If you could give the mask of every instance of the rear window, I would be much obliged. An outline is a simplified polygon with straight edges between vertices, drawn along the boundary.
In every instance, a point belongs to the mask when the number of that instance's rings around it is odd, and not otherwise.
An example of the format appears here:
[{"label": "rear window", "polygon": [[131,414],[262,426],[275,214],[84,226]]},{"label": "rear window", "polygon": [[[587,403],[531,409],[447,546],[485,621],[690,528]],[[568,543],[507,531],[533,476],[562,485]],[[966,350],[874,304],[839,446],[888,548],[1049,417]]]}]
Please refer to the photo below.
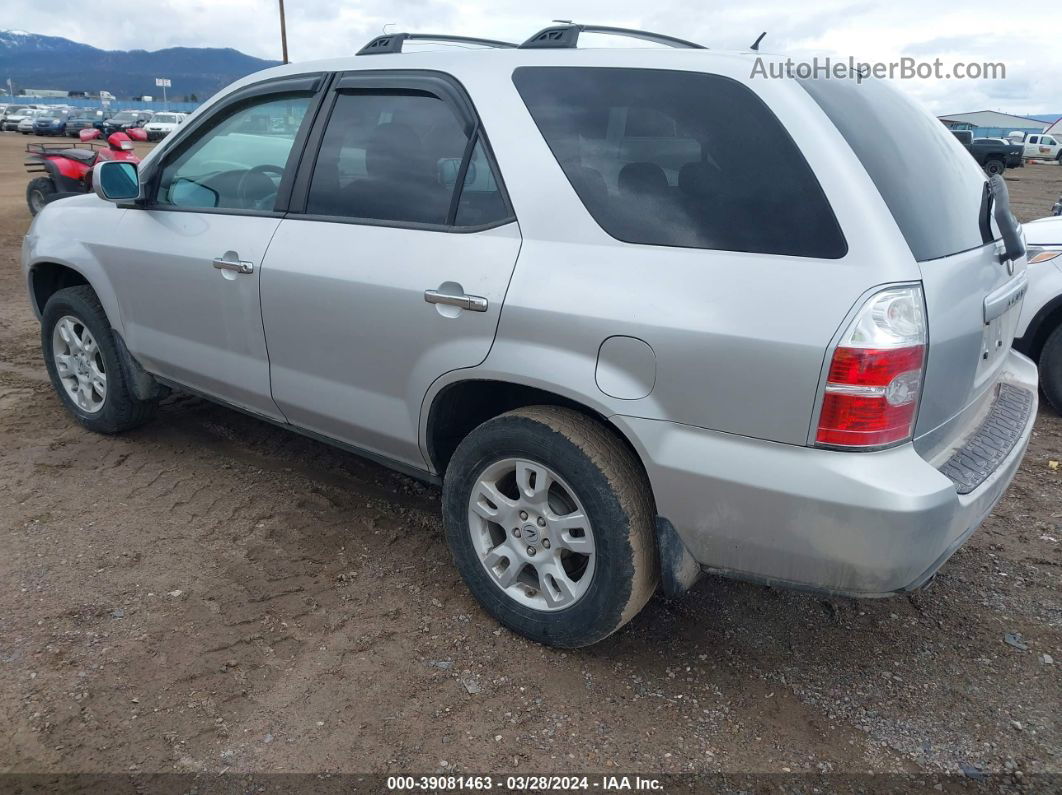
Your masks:
[{"label": "rear window", "polygon": [[799,81],[827,115],[861,161],[879,191],[916,259],[922,261],[940,258],[984,245],[980,226],[986,179],[977,163],[944,125],[906,96],[880,80],[810,79]]},{"label": "rear window", "polygon": [[526,67],[515,70],[513,80],[533,119],[587,210],[606,233],[624,242],[823,258],[842,258],[848,249],[831,207],[800,150],[765,104],[748,88],[729,78],[704,73],[643,69],[568,67]]}]

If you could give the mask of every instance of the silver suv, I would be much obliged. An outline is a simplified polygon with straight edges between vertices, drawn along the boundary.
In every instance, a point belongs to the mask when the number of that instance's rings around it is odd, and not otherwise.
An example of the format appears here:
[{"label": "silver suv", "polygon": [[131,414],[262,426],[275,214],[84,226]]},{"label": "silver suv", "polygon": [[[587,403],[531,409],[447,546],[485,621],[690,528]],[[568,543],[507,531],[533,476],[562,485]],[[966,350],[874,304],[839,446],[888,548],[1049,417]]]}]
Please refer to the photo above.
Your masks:
[{"label": "silver suv", "polygon": [[54,202],[35,218],[22,257],[33,307],[41,318],[44,360],[61,401],[80,423],[98,432],[115,433],[145,422],[168,387],[196,393],[442,485],[446,534],[458,570],[484,608],[509,628],[544,643],[575,647],[601,640],[633,617],[657,589],[678,596],[704,571],[853,596],[881,596],[918,587],[968,538],[1005,491],[1025,450],[1037,406],[1036,369],[1010,347],[1026,286],[1026,255],[1001,179],[990,181],[939,121],[881,82],[750,78],[757,53],[716,53],[673,38],[635,31],[672,48],[577,49],[582,26],[562,24],[520,45],[402,54],[405,33],[381,37],[353,57],[273,68],[241,80],[211,100],[139,164],[103,162],[94,169],[95,193]]}]

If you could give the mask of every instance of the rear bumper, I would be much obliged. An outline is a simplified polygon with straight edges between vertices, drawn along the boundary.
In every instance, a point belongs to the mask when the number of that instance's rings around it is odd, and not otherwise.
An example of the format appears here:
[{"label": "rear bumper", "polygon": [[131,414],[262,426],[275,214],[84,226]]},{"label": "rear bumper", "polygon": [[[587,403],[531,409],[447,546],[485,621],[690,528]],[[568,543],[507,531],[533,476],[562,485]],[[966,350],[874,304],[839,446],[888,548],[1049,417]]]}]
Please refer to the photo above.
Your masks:
[{"label": "rear bumper", "polygon": [[691,556],[706,570],[750,580],[854,596],[881,596],[922,586],[986,518],[1012,480],[1028,444],[1036,412],[1036,368],[1027,358],[1011,351],[1002,380],[1031,394],[1031,408],[1007,451],[974,490],[960,495],[956,483],[919,455],[912,444],[874,453],[849,453],[779,444],[659,421],[622,417],[612,418],[638,446],[653,486],[658,513],[671,522]]}]

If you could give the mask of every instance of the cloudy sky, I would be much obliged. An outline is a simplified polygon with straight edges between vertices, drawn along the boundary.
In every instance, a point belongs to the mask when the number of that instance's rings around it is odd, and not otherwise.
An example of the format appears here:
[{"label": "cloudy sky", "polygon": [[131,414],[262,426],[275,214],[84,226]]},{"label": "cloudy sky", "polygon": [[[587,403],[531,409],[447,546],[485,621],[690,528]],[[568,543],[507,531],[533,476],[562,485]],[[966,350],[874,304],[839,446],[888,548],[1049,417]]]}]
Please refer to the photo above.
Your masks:
[{"label": "cloudy sky", "polygon": [[[1062,113],[1062,50],[1057,8],[1052,2],[1014,3],[1003,0],[893,0],[887,3],[864,0],[807,0],[799,5],[789,0],[718,0],[708,3],[697,0],[543,0],[537,3],[511,0],[286,0],[290,59],[303,60],[352,53],[391,22],[390,30],[444,32],[521,40],[556,18],[654,30],[688,38],[715,48],[746,48],[761,31],[768,31],[762,50],[804,59],[816,54],[874,62],[896,61],[906,56],[927,60],[940,57],[949,68],[955,62],[1002,62],[1006,68],[1006,80],[910,80],[904,84],[938,114],[993,108],[1019,114]],[[4,0],[0,13],[0,26],[73,39],[108,49],[157,49],[177,45],[232,47],[260,57],[280,58],[276,0],[133,0],[93,10],[80,0]],[[1037,7],[1046,13],[1035,20]]]}]

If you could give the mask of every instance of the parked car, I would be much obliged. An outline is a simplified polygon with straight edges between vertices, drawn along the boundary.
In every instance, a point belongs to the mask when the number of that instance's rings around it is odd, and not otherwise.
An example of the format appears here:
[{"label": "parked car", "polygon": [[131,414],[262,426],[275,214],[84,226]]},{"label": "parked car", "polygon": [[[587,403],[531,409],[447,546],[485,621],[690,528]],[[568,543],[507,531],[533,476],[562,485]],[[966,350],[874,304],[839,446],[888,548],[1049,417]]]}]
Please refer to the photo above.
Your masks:
[{"label": "parked car", "polygon": [[4,131],[19,131],[19,126],[29,118],[31,125],[33,119],[39,112],[37,108],[24,107],[13,112],[9,112],[5,117],[3,124]]},{"label": "parked car", "polygon": [[21,111],[22,106],[11,104],[0,106],[0,131],[4,130],[7,123],[8,115],[16,115]]},{"label": "parked car", "polygon": [[1062,216],[1062,194],[1060,194],[1059,199],[1055,203],[1052,208],[1052,216]]},{"label": "parked car", "polygon": [[82,110],[73,112],[67,119],[66,128],[66,136],[77,138],[83,129],[94,129],[97,122],[102,120],[102,115],[100,111],[86,111]]},{"label": "parked car", "polygon": [[61,109],[52,111],[44,111],[33,120],[33,133],[42,136],[65,135],[69,111]]},{"label": "parked car", "polygon": [[[167,388],[185,389],[441,485],[445,533],[456,567],[485,610],[515,631],[540,642],[571,647],[596,642],[632,619],[659,586],[669,597],[683,593],[703,571],[850,596],[882,596],[921,587],[975,530],[1006,490],[1028,444],[1037,408],[1036,368],[1011,346],[1026,286],[1026,255],[1002,177],[987,178],[955,139],[920,106],[882,80],[754,80],[751,53],[721,53],[644,31],[637,34],[678,49],[577,49],[584,26],[562,25],[535,35],[521,47],[401,55],[402,34],[377,37],[358,56],[272,68],[233,83],[137,165],[96,164],[92,194],[52,201],[35,217],[21,257],[33,309],[42,322],[43,359],[58,397],[77,423],[106,434],[146,423]],[[756,158],[734,157],[735,128]]]},{"label": "parked car", "polygon": [[186,114],[180,113],[160,112],[154,114],[150,121],[144,125],[144,129],[148,136],[148,141],[153,141],[160,140],[176,130],[186,117]]},{"label": "parked car", "polygon": [[125,131],[132,127],[142,127],[152,119],[152,111],[124,110],[96,124],[96,128],[100,130],[105,137],[114,132]]},{"label": "parked car", "polygon": [[1062,137],[1052,134],[1020,134],[1012,133],[1010,139],[1023,147],[1023,155],[1025,159],[1037,159],[1056,160],[1062,163]]},{"label": "parked car", "polygon": [[21,119],[21,113],[27,109],[27,105],[17,104],[0,105],[0,130],[6,130],[9,117],[13,120],[12,130]]},{"label": "parked car", "polygon": [[38,109],[32,109],[24,112],[23,116],[15,129],[20,133],[28,135],[33,134],[35,122],[45,111]]},{"label": "parked car", "polygon": [[1062,217],[1052,216],[1023,225],[1028,248],[1028,270],[1029,288],[1017,327],[1014,347],[1038,363],[1040,383],[1044,395],[1057,412],[1062,413]]},{"label": "parked car", "polygon": [[1000,139],[988,138],[982,138],[974,139],[971,131],[963,131],[955,130],[953,134],[988,174],[1003,174],[1006,168],[1022,167],[1023,163],[1021,146]]}]

